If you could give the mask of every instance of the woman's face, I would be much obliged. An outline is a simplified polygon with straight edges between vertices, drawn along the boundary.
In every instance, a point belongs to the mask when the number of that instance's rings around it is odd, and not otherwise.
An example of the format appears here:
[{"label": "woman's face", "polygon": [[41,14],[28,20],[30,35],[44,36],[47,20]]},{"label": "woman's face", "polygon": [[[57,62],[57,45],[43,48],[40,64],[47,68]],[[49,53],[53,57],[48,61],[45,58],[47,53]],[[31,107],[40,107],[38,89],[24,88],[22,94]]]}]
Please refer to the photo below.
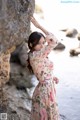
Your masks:
[{"label": "woman's face", "polygon": [[37,51],[41,50],[45,44],[45,40],[44,37],[40,37],[42,38],[40,39],[38,44],[34,47],[34,50]]}]

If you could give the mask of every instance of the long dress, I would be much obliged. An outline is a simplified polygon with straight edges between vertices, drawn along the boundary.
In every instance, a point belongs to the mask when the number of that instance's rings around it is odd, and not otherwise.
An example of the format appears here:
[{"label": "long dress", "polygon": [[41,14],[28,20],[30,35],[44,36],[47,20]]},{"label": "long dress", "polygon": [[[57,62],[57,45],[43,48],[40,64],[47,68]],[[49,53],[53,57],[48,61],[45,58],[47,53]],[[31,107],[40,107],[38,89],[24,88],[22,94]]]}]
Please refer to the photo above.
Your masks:
[{"label": "long dress", "polygon": [[55,46],[56,45],[51,44],[53,45],[47,45],[39,51],[35,51],[31,53],[30,52],[29,58],[30,56],[30,63],[33,69],[34,73],[39,81],[39,84],[37,85],[33,94],[32,101],[32,106],[30,120],[59,120],[58,107],[57,108],[56,98],[56,94],[55,85],[53,79],[53,75],[54,77],[53,73],[54,67],[53,62],[52,62],[48,59],[48,55]]}]

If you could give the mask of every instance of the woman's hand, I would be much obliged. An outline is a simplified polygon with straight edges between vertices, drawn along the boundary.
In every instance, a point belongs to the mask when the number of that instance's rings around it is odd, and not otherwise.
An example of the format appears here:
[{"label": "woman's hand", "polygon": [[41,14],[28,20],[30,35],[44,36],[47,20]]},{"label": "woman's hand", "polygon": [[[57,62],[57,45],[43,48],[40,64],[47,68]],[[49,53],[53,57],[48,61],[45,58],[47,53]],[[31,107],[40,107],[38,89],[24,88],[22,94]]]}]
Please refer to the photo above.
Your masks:
[{"label": "woman's hand", "polygon": [[59,83],[59,79],[57,77],[53,77],[53,79],[57,85]]},{"label": "woman's hand", "polygon": [[49,33],[50,34],[46,36],[46,40],[50,46],[50,44],[53,45],[51,44],[57,45],[58,41],[56,37],[53,35],[55,34]]}]

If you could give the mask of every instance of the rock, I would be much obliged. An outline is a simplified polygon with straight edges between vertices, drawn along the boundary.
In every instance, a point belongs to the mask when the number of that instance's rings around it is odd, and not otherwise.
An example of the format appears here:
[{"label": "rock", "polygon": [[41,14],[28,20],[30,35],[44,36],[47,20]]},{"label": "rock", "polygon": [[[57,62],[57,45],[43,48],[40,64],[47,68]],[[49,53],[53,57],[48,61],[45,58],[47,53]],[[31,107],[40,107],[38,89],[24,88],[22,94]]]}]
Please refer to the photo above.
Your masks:
[{"label": "rock", "polygon": [[18,64],[20,63],[22,66],[26,66],[28,57],[28,49],[29,51],[28,46],[26,42],[23,42],[21,45],[17,46],[16,50],[11,54],[11,60],[10,61],[15,63],[19,63]]},{"label": "rock", "polygon": [[24,43],[21,50],[20,50],[18,55],[20,62],[22,66],[26,66],[28,57],[28,51],[29,51],[27,43]]},{"label": "rock", "polygon": [[[32,97],[32,94],[36,85],[38,84],[37,77],[36,79],[35,75],[31,74],[28,69],[27,66],[28,52],[27,54],[28,48],[27,43],[24,42],[24,43],[17,47],[17,48],[12,54],[11,60],[12,58],[11,63],[11,68],[10,77],[10,81],[7,83],[11,85],[12,84],[14,84],[16,86],[17,90],[21,90],[25,92],[27,92],[28,96],[31,100]],[[18,59],[17,60],[16,62],[16,55]],[[14,60],[15,57],[15,62]]]},{"label": "rock", "polygon": [[28,46],[26,42],[23,42],[21,45],[17,46],[16,50],[15,51],[11,53],[11,57],[10,61],[16,63],[23,65],[21,66],[26,66],[28,57],[28,49],[29,51]]},{"label": "rock", "polygon": [[9,62],[10,58],[10,54],[6,54],[5,56],[5,54],[1,54],[0,57],[0,87],[5,84],[5,83],[9,81],[10,75],[9,77],[10,69],[10,63]]},{"label": "rock", "polygon": [[66,32],[66,36],[69,37],[75,37],[77,35],[78,31],[75,29],[68,29]]},{"label": "rock", "polygon": [[68,29],[69,28],[64,28],[66,29],[61,29],[60,31],[66,32]]},{"label": "rock", "polygon": [[35,5],[35,0],[16,0],[18,1],[12,0],[1,0],[0,3],[0,34],[1,32],[0,37],[0,52],[7,52],[5,51],[13,46],[18,45],[24,41],[26,41],[29,35],[30,31],[30,16],[33,14]]},{"label": "rock", "polygon": [[[12,119],[17,120],[28,120],[30,119],[31,105],[32,101],[31,101],[33,93],[35,88],[38,83],[38,82],[35,76],[30,74],[28,70],[26,69],[28,68],[25,68],[16,63],[11,63],[11,71],[10,76],[11,76],[9,81],[10,83],[9,85],[9,83],[4,85],[3,87],[2,85],[2,90],[0,86],[0,113],[6,113],[7,115],[7,119],[12,120]],[[18,89],[16,88],[18,87],[22,86],[23,86],[22,88]]]},{"label": "rock", "polygon": [[80,42],[80,33],[78,33],[77,37]]},{"label": "rock", "polygon": [[73,56],[78,56],[80,53],[80,48],[74,48],[76,49],[71,49],[70,51],[70,55]]},{"label": "rock", "polygon": [[[14,51],[13,47],[14,48],[23,45],[24,42],[27,41],[28,37],[30,33],[30,16],[33,14],[35,6],[35,0],[0,0],[0,116],[2,112],[7,114],[7,119],[10,120],[29,120],[30,113],[31,107],[31,102],[29,98],[29,90],[26,89],[29,88],[35,87],[35,84],[31,81],[32,79],[32,75],[31,75],[26,67],[22,67],[19,63],[11,63],[10,65],[10,53]],[[22,61],[21,57],[25,58],[22,56],[23,52],[21,51],[21,53],[17,54],[20,56],[18,56],[21,63],[24,64],[24,61]],[[22,86],[24,89],[20,89],[18,90],[15,88],[19,86]],[[22,47],[22,49],[23,51],[24,47]],[[10,77],[9,75],[10,72]],[[27,93],[28,90],[28,95]],[[23,90],[25,89],[25,91]]]},{"label": "rock", "polygon": [[27,92],[26,94],[24,91],[18,91],[14,85],[11,86],[5,85],[3,91],[6,95],[7,93],[7,98],[8,102],[7,106],[7,110],[3,111],[4,112],[7,114],[7,119],[10,120],[14,120],[12,119],[17,120],[29,120],[30,116],[31,106],[31,100],[29,99],[28,98]]},{"label": "rock", "polygon": [[3,90],[3,86],[1,86],[0,89],[0,113],[5,113],[7,110],[8,101],[7,98],[7,94],[5,94],[5,92]]},{"label": "rock", "polygon": [[29,72],[28,68],[27,67],[23,67],[20,65],[16,63],[11,63],[11,67],[10,76],[10,83],[15,85],[16,87],[20,89],[20,88],[22,89],[25,88],[23,89],[34,87],[37,85],[37,80],[35,76]]},{"label": "rock", "polygon": [[58,44],[54,49],[55,50],[64,50],[65,49],[65,45],[60,42]]}]

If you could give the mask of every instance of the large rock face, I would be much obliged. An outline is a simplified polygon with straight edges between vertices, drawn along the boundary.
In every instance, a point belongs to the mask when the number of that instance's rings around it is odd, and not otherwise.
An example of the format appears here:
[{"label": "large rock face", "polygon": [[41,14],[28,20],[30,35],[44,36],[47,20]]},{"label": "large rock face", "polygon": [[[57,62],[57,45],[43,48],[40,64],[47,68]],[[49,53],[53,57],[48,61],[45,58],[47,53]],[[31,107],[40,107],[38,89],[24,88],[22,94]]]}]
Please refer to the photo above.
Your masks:
[{"label": "large rock face", "polygon": [[12,47],[13,46],[20,44],[22,41],[27,40],[30,30],[30,17],[33,13],[34,12],[35,0],[0,0],[0,34],[1,32],[0,39],[0,52],[5,52],[7,49]]},{"label": "large rock face", "polygon": [[[33,79],[32,75],[27,71],[25,64],[26,64],[27,54],[27,47],[25,41],[27,40],[30,33],[30,16],[33,14],[35,5],[35,0],[0,0],[0,113],[6,113],[7,115],[7,119],[10,120],[14,119],[17,120],[29,120],[31,104],[30,97],[31,99],[33,92],[34,89],[36,84],[32,83]],[[18,50],[19,51],[18,54],[21,64],[17,63],[10,63],[10,53],[16,48],[13,46],[20,46]],[[29,89],[30,88],[32,92],[31,92],[32,94],[30,94]],[[25,68],[21,66],[21,65],[25,66]],[[11,65],[11,70],[10,68]],[[10,80],[9,78],[10,76]],[[6,83],[7,81],[7,85]],[[14,90],[14,94],[13,92]]]}]

